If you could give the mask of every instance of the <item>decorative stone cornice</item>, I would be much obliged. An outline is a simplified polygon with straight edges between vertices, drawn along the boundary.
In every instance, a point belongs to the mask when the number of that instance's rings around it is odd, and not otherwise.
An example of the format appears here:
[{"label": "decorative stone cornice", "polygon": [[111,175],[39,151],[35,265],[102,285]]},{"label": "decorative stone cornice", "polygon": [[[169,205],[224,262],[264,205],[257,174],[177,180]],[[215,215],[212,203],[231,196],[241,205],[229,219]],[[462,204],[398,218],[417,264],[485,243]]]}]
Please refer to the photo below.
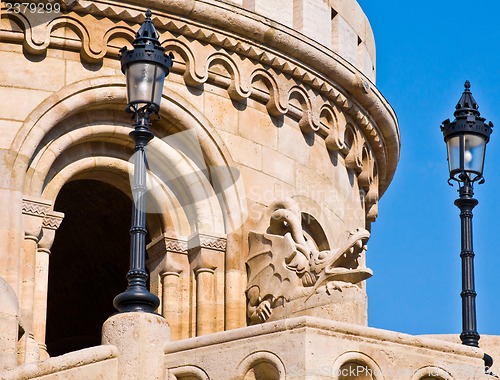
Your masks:
[{"label": "decorative stone cornice", "polygon": [[[6,14],[24,28],[24,35],[2,31],[1,37],[13,41],[22,37],[25,48],[32,54],[43,54],[49,46],[64,49],[79,49],[83,60],[97,62],[106,56],[117,57],[118,47],[113,45],[112,40],[117,37],[133,39],[136,24],[143,21],[144,7],[149,6],[154,10],[153,20],[161,37],[163,47],[175,53],[176,59],[172,71],[173,75],[181,75],[187,85],[200,86],[207,82],[214,83],[226,88],[230,97],[239,102],[250,97],[266,104],[269,114],[276,117],[286,115],[296,118],[303,133],[315,133],[324,138],[327,149],[349,155],[357,164],[355,171],[363,174],[364,184],[360,185],[377,201],[366,206],[367,210],[376,203],[391,181],[399,156],[399,135],[395,114],[380,93],[361,72],[341,57],[295,31],[235,6],[216,0],[164,1],[130,1],[126,4],[110,1],[65,0],[68,12],[55,16],[35,29],[30,26],[38,20],[29,15]],[[345,123],[337,121],[340,113],[350,116],[357,139],[356,148],[349,152],[344,149]],[[80,43],[54,35],[53,31],[68,27],[80,36]],[[220,67],[226,74],[211,69],[215,66]],[[271,30],[274,38],[265,38]],[[365,161],[361,156],[365,150]],[[372,213],[370,220],[377,216]]]}]

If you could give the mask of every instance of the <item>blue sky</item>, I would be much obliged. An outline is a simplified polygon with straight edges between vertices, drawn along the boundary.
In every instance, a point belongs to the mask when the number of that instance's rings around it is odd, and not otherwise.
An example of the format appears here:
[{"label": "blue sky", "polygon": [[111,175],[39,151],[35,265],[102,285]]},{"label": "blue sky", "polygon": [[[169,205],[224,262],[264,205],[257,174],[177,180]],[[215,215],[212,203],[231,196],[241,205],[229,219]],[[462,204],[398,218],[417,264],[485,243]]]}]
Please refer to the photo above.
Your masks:
[{"label": "blue sky", "polygon": [[453,119],[454,108],[462,93],[464,81],[468,80],[482,116],[496,124],[486,151],[485,184],[475,186],[475,196],[480,201],[474,212],[474,240],[478,325],[479,334],[500,334],[500,252],[498,238],[500,234],[500,203],[497,195],[500,189],[500,137],[500,0],[480,0],[475,2],[459,0],[420,1],[382,0],[358,0],[371,23],[377,47],[377,86],[397,112],[401,133],[401,158],[394,180],[380,202],[378,219],[372,226],[372,233],[367,254],[368,266],[374,270],[374,276],[367,281],[370,326],[414,334],[440,333],[457,334],[461,332],[461,301],[460,226],[459,211],[453,203],[458,194],[447,182],[448,174],[445,145],[439,126],[446,118]]}]

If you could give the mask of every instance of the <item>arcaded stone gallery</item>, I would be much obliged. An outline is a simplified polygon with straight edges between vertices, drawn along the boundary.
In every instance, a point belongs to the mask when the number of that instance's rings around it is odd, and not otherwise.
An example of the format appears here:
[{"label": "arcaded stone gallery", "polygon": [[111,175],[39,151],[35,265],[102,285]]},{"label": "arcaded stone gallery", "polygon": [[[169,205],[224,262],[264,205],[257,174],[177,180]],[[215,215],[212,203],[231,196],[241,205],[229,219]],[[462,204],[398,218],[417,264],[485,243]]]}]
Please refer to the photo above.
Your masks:
[{"label": "arcaded stone gallery", "polygon": [[[413,336],[368,327],[368,304],[366,291],[373,273],[365,264],[371,223],[376,222],[379,201],[395,174],[400,152],[400,138],[396,114],[376,86],[375,40],[368,20],[356,0],[48,0],[33,7],[3,1],[0,22],[0,209],[0,379],[60,379],[269,380],[296,379],[451,380],[486,379],[483,350],[438,337]],[[131,120],[130,91],[120,62],[137,37],[149,43],[157,37],[171,64],[164,83],[158,115],[152,114],[147,148],[137,150],[138,123]],[[134,233],[143,236],[144,286],[159,303],[149,312],[112,306],[114,298],[130,287],[134,273]],[[135,183],[138,153],[147,155],[145,183],[139,186]],[[139,208],[146,228],[130,226]],[[138,207],[136,191],[144,191],[145,206]],[[495,337],[486,337],[492,348],[488,352],[495,358]]]}]

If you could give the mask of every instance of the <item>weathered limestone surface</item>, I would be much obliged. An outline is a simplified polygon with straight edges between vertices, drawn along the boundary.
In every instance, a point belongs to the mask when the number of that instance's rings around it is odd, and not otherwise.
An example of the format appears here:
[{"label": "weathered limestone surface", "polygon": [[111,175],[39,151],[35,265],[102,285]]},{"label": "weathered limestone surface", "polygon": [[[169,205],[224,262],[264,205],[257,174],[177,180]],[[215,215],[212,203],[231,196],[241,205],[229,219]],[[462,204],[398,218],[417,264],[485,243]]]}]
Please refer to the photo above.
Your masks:
[{"label": "weathered limestone surface", "polygon": [[103,325],[102,342],[104,346],[109,345],[115,346],[118,351],[118,368],[117,379],[135,379],[140,378],[156,380],[164,379],[166,375],[166,370],[164,365],[162,352],[164,345],[170,338],[168,323],[161,316],[153,314],[135,312],[117,314],[109,318]]},{"label": "weathered limestone surface", "polygon": [[14,291],[4,279],[0,277],[0,305],[2,305],[0,313],[0,369],[3,369],[13,367],[17,364],[17,351],[19,324],[19,308],[17,298]]},{"label": "weathered limestone surface", "polygon": [[30,363],[0,372],[0,378],[4,380],[31,379],[56,380],[81,380],[85,379],[108,380],[118,380],[118,359],[117,361],[118,352],[117,348],[110,345],[106,345],[77,351],[36,363]]},{"label": "weathered limestone surface", "polygon": [[[463,377],[462,371],[480,368],[481,351],[367,328],[367,301],[364,281],[372,274],[366,266],[368,231],[378,215],[378,201],[392,180],[399,158],[399,131],[394,111],[375,86],[375,44],[369,23],[355,0],[129,0],[124,2],[64,0],[64,12],[15,14],[2,3],[0,43],[0,216],[0,378],[11,379],[218,379],[346,378],[334,373],[358,364],[367,369],[384,369],[375,379],[481,379],[480,372]],[[102,328],[102,345],[49,358],[47,335],[52,248],[66,217],[55,205],[62,188],[72,181],[89,180],[103,182],[130,196],[131,122],[123,110],[127,102],[125,82],[118,60],[119,49],[131,42],[149,6],[163,47],[175,55],[174,66],[166,81],[159,119],[152,126],[155,137],[148,147],[149,179],[147,221],[150,243],[147,248],[151,291],[162,300],[157,315],[130,313],[110,316]],[[87,281],[97,281],[96,272],[88,266],[76,272]],[[393,375],[401,366],[409,371]],[[71,272],[55,273],[59,279]],[[255,277],[256,266],[264,271]],[[328,367],[328,374],[316,374]]]},{"label": "weathered limestone surface", "polygon": [[[500,374],[500,337],[496,336],[489,335],[485,335],[481,334],[480,338],[479,345],[482,350],[493,358],[493,367],[489,370],[496,374]],[[425,337],[442,340],[447,342],[451,342],[461,344],[459,334],[452,335],[438,334],[433,335],[422,335]]]},{"label": "weathered limestone surface", "polygon": [[[489,379],[484,373],[483,352],[478,349],[428,338],[416,337],[398,333],[309,317],[299,317],[225,332],[210,336],[194,338],[170,343],[166,346],[165,357],[171,374],[177,373],[203,379],[264,379],[268,380],[289,379],[404,379],[412,380],[431,379]],[[226,368],[236,368],[235,372],[227,373]],[[194,371],[196,367],[204,370],[201,374]],[[259,378],[259,373],[266,374]]]}]

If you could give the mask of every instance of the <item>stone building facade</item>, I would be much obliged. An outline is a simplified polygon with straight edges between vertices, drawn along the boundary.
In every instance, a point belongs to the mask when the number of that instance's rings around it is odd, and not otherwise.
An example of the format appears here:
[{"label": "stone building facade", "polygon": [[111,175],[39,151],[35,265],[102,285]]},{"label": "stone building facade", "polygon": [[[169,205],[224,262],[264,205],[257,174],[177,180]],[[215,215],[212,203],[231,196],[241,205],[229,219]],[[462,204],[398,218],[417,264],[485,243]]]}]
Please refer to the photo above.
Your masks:
[{"label": "stone building facade", "polygon": [[[367,327],[366,281],[372,274],[365,261],[370,225],[378,215],[378,201],[390,183],[399,160],[400,138],[395,113],[375,85],[375,42],[368,20],[355,0],[136,0],[120,1],[52,0],[30,8],[3,1],[0,23],[0,156],[0,305],[0,379],[306,379],[485,379],[482,350],[426,337],[416,337]],[[157,314],[127,313],[113,315],[112,298],[126,288],[131,198],[130,181],[132,149],[130,116],[125,113],[126,90],[118,59],[119,49],[131,43],[149,7],[163,47],[175,55],[173,68],[165,83],[160,117],[153,125],[154,138],[149,145],[148,202],[147,216],[149,288],[162,301]]]}]

